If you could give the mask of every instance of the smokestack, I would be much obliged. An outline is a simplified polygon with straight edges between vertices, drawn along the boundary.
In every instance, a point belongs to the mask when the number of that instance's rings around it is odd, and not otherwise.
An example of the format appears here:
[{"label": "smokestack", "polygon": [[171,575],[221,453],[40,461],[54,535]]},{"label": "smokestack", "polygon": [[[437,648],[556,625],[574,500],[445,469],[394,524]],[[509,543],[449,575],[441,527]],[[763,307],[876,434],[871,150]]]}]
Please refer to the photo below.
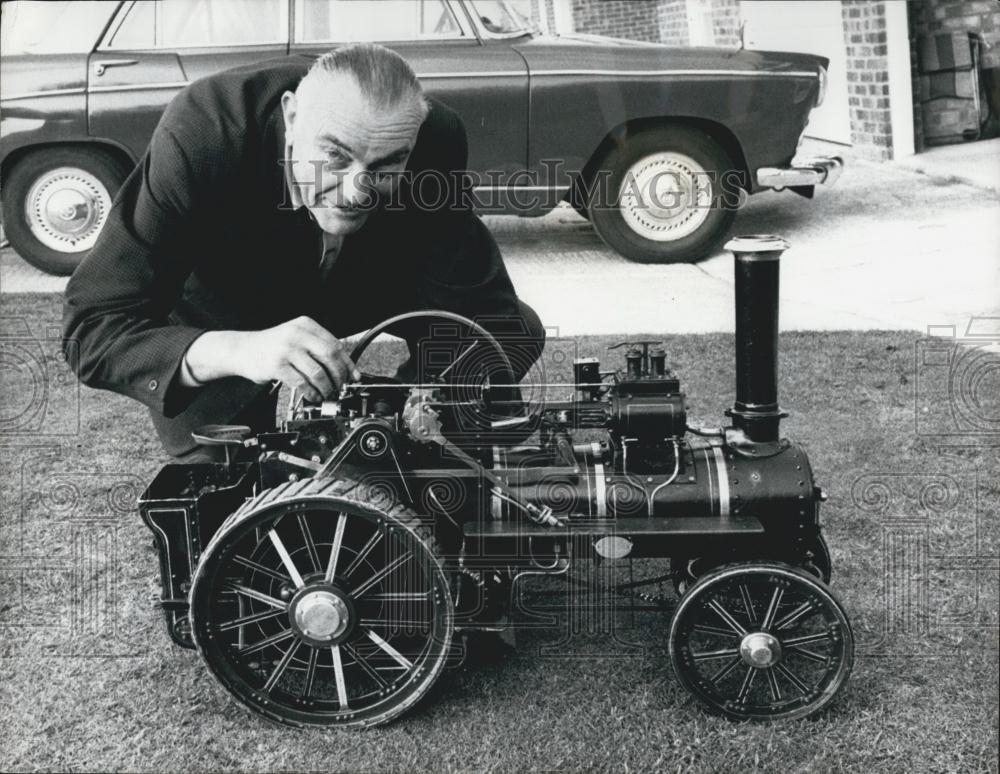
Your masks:
[{"label": "smokestack", "polygon": [[727,414],[733,418],[733,426],[743,431],[750,440],[756,442],[775,442],[779,440],[779,422],[786,414],[779,409],[777,386],[779,262],[781,255],[789,246],[785,240],[773,235],[736,236],[724,247],[733,253],[735,261],[735,307],[736,397],[734,406]]}]

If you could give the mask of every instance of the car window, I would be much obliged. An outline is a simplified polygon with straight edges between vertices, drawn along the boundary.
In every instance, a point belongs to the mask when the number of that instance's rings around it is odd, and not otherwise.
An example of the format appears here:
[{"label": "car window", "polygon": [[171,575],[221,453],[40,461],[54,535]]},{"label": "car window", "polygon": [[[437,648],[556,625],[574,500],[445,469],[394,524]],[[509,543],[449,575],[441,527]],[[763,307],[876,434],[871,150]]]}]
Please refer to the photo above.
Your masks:
[{"label": "car window", "polygon": [[168,0],[138,0],[111,39],[110,47],[114,49],[196,47],[282,43],[287,41],[286,0]]},{"label": "car window", "polygon": [[43,2],[18,0],[14,2],[3,2],[0,6],[0,49],[4,55],[90,52],[103,28],[116,9],[118,3],[101,0],[81,2]]},{"label": "car window", "polygon": [[489,33],[506,35],[528,32],[534,30],[534,25],[530,20],[530,9],[518,3],[501,0],[473,0],[472,7],[480,22]]},{"label": "car window", "polygon": [[463,33],[448,4],[442,0],[295,0],[295,41],[300,43],[323,42],[380,41],[396,41],[446,37],[460,37]]}]

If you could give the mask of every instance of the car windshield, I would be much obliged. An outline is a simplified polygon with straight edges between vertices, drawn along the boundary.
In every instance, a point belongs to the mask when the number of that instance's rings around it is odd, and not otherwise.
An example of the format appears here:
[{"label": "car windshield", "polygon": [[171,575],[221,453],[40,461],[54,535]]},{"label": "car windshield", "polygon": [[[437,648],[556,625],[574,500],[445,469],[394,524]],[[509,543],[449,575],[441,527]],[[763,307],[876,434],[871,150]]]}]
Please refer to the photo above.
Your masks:
[{"label": "car windshield", "polygon": [[517,8],[517,4],[500,0],[472,0],[471,4],[475,14],[489,33],[506,35],[519,33],[526,34],[538,31],[536,25],[531,21],[530,16]]},{"label": "car windshield", "polygon": [[56,53],[79,53],[91,51],[108,20],[119,4],[114,0],[89,0],[78,2],[67,0],[60,2],[43,2],[39,0],[16,0],[2,3],[2,34],[0,38],[0,48],[4,55]]}]

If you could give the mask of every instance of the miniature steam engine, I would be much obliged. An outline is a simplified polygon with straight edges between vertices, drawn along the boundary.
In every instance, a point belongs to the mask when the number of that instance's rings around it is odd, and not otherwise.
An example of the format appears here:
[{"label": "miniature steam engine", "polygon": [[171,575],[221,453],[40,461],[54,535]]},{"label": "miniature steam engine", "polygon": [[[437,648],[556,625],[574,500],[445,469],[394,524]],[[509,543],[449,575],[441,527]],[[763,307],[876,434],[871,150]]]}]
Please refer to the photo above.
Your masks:
[{"label": "miniature steam engine", "polygon": [[[843,609],[829,589],[830,558],[820,530],[819,507],[823,498],[804,450],[780,436],[777,391],[778,265],[787,244],[774,236],[733,239],[736,301],[736,397],[728,428],[689,427],[681,388],[656,341],[626,342],[624,370],[603,371],[594,357],[575,360],[573,383],[515,383],[503,346],[481,325],[445,311],[412,313],[388,320],[365,334],[350,355],[357,364],[374,337],[418,316],[460,333],[444,347],[433,337],[426,342],[438,370],[409,383],[369,373],[321,405],[293,399],[287,417],[275,431],[253,434],[246,427],[212,426],[199,433],[196,440],[225,450],[225,462],[167,465],[139,500],[141,515],[155,537],[160,556],[163,608],[171,636],[178,645],[198,648],[213,675],[235,698],[265,717],[295,725],[368,726],[384,723],[411,709],[455,658],[457,633],[517,626],[512,607],[518,585],[528,576],[563,575],[580,583],[599,583],[605,569],[637,561],[658,571],[604,590],[661,609],[670,622],[669,653],[677,678],[702,704],[731,718],[769,720],[807,716],[826,706],[846,682],[853,663],[853,634]],[[639,589],[667,582],[677,594],[648,595]]]}]

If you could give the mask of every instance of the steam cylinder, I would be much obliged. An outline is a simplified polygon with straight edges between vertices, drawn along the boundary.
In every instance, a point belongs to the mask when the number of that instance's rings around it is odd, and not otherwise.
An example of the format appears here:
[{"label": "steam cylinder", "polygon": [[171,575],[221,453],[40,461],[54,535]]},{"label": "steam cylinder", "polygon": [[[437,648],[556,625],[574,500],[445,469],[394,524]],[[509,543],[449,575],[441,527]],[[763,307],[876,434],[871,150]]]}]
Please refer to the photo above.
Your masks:
[{"label": "steam cylinder", "polygon": [[735,277],[735,316],[736,394],[734,407],[729,413],[733,418],[733,426],[742,430],[752,442],[771,442],[779,440],[779,422],[784,415],[779,408],[777,386],[779,262],[781,255],[790,246],[784,239],[768,235],[734,237],[725,247],[734,254]]}]

